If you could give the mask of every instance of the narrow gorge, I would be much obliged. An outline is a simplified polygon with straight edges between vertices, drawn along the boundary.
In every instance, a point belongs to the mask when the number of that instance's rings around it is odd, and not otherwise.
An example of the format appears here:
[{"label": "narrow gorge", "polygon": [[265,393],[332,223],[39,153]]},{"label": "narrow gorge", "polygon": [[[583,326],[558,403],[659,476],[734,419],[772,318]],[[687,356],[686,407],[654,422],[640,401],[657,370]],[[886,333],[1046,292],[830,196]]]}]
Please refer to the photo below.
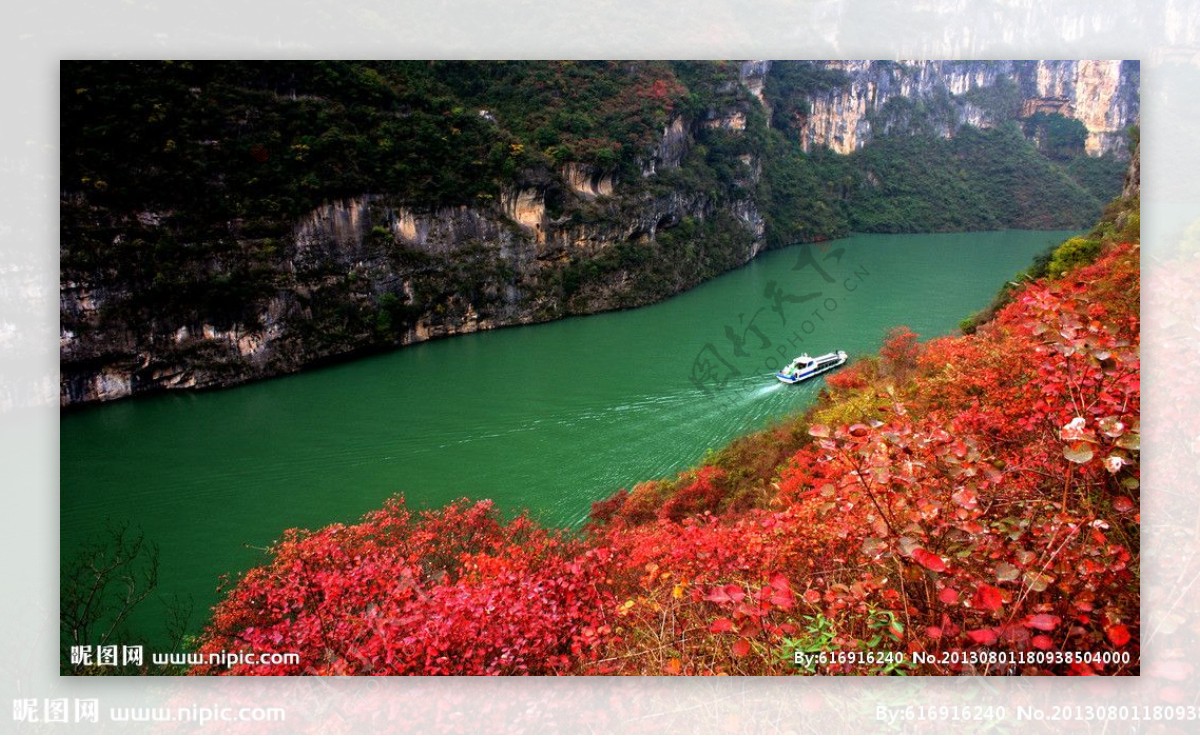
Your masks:
[{"label": "narrow gorge", "polygon": [[831,239],[853,231],[894,233],[1015,228],[1083,228],[1119,193],[1128,155],[1128,131],[1137,121],[1138,64],[1129,62],[750,62],[140,63],[116,68],[101,62],[62,64],[63,149],[60,302],[61,405],[73,406],[165,390],[228,386],[350,356],[460,334],[644,305],[681,292],[778,246]]}]

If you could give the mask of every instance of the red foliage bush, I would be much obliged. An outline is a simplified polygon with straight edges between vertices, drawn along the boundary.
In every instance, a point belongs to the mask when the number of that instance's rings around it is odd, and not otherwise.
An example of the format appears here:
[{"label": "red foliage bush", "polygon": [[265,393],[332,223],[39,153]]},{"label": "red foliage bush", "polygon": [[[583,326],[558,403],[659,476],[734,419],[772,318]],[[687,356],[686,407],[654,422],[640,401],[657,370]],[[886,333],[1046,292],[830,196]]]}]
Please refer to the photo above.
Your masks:
[{"label": "red foliage bush", "polygon": [[846,391],[864,388],[867,384],[867,378],[863,375],[862,364],[858,363],[833,373],[827,374],[825,380],[827,386],[837,390]]},{"label": "red foliage bush", "polygon": [[716,511],[718,506],[725,496],[725,492],[718,484],[725,474],[723,470],[710,466],[703,466],[695,472],[695,480],[674,492],[660,508],[659,518],[677,521],[688,515],[692,515],[703,511]]},{"label": "red foliage bush", "polygon": [[[272,562],[247,574],[217,607],[200,651],[297,652],[299,665],[234,666],[230,674],[553,674],[590,657],[599,638],[608,632],[603,621],[612,601],[595,585],[608,556],[604,550],[582,548],[536,527],[524,517],[503,525],[488,502],[458,502],[438,511],[415,515],[398,500],[353,526],[332,526],[310,534],[292,531],[273,551]],[[224,668],[201,666],[197,674],[224,673]]]},{"label": "red foliage bush", "polygon": [[610,497],[593,502],[589,515],[589,523],[603,525],[611,522],[620,512],[628,500],[630,492],[626,489],[621,489]]},{"label": "red foliage bush", "polygon": [[881,371],[885,374],[901,379],[906,377],[915,369],[921,349],[917,341],[918,335],[906,326],[899,326],[889,331],[880,350],[881,362]]}]

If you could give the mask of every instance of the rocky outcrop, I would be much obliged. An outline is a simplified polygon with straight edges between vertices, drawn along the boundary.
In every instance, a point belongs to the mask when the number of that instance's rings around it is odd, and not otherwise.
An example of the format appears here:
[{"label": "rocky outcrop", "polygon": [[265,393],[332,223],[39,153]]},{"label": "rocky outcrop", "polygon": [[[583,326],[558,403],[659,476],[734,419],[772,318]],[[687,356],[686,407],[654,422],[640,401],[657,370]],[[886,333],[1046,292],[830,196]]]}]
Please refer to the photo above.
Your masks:
[{"label": "rocky outcrop", "polygon": [[1070,100],[1069,116],[1081,121],[1089,131],[1086,146],[1089,155],[1097,156],[1124,145],[1125,129],[1136,120],[1138,112],[1138,99],[1135,78],[1130,74],[1123,74],[1122,70],[1126,63],[1118,60],[1042,61],[1036,64],[1036,88],[1039,97]]},{"label": "rocky outcrop", "polygon": [[532,231],[541,239],[544,235],[543,230],[546,214],[545,202],[543,193],[537,190],[519,189],[513,189],[502,192],[501,201],[504,212],[511,220]]},{"label": "rocky outcrop", "polygon": [[739,110],[734,110],[724,114],[708,119],[704,121],[704,127],[711,129],[721,129],[733,131],[745,131],[747,123],[746,114]]},{"label": "rocky outcrop", "polygon": [[745,87],[763,107],[769,109],[764,93],[766,79],[771,67],[771,62],[767,60],[754,60],[741,63],[739,71],[739,79]]},{"label": "rocky outcrop", "polygon": [[678,168],[687,152],[691,139],[683,117],[676,117],[663,131],[658,145],[650,157],[642,161],[642,176],[651,176],[661,170]]},{"label": "rocky outcrop", "polygon": [[615,183],[613,173],[605,172],[595,167],[576,163],[568,163],[562,170],[561,174],[566,184],[577,194],[592,198],[603,196],[609,196],[613,194]]},{"label": "rocky outcrop", "polygon": [[1122,197],[1127,198],[1140,197],[1140,155],[1135,151],[1130,163],[1125,179],[1122,192]]},{"label": "rocky outcrop", "polygon": [[[985,128],[1011,118],[1013,114],[1029,116],[1035,112],[1056,112],[1081,121],[1088,130],[1086,149],[1091,156],[1124,149],[1126,128],[1138,117],[1138,71],[1137,62],[1108,61],[834,61],[821,64],[846,73],[848,84],[814,96],[802,129],[802,142],[806,149],[824,145],[842,154],[860,149],[875,136],[892,132],[897,126],[912,125],[915,113],[921,117],[920,123],[940,136],[951,136],[963,123]],[[1008,110],[1008,96],[1017,95],[1016,110]],[[912,103],[919,103],[922,109],[914,113]]]}]

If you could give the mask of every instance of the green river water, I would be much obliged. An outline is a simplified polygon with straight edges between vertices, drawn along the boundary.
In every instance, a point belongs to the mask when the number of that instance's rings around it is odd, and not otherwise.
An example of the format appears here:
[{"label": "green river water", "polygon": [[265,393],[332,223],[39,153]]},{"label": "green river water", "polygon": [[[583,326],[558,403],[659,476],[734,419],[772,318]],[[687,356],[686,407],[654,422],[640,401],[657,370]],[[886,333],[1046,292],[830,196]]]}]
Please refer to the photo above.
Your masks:
[{"label": "green river water", "polygon": [[[107,523],[131,523],[160,547],[160,594],[189,596],[195,601],[194,630],[206,619],[220,574],[241,571],[265,559],[261,550],[287,529],[353,521],[391,495],[403,492],[412,506],[438,506],[458,497],[492,498],[507,516],[526,509],[547,525],[574,525],[585,519],[591,503],[623,487],[694,465],[707,451],[809,404],[824,379],[786,387],[770,375],[787,358],[842,349],[854,356],[875,352],[888,328],[905,323],[925,338],[954,332],[960,319],[985,306],[1003,283],[1029,264],[1035,254],[1071,235],[1065,232],[1006,231],[962,234],[857,236],[818,246],[797,246],[765,254],[736,271],[654,306],[431,342],[339,365],[223,391],[159,396],[67,413],[61,420],[61,540],[63,559],[102,535]],[[154,638],[162,607],[149,601],[130,624]]]}]

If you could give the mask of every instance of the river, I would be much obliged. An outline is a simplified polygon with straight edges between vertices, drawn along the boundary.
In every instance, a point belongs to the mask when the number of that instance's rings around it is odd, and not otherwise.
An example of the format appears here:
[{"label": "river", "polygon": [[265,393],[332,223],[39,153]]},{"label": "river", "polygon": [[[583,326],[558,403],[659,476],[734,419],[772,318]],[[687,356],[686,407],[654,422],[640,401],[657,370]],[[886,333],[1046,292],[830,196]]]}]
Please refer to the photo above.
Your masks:
[{"label": "river", "polygon": [[[252,567],[284,529],[353,521],[392,494],[403,493],[413,506],[438,506],[458,497],[492,498],[507,516],[526,510],[545,524],[567,526],[583,521],[592,502],[639,481],[667,475],[698,462],[707,451],[809,404],[824,380],[785,387],[770,372],[796,354],[846,350],[852,357],[875,352],[888,328],[905,323],[925,338],[953,332],[962,318],[985,306],[1002,284],[1028,265],[1035,254],[1071,235],[1067,232],[1005,231],[961,234],[856,236],[817,246],[797,246],[764,254],[744,267],[654,306],[435,341],[356,361],[222,391],[157,396],[67,413],[60,422],[62,559],[66,561],[84,544],[103,538],[106,524],[131,524],[160,547],[160,594],[189,596],[195,601],[194,630],[206,620],[220,575]],[[151,600],[130,623],[157,639],[162,607]]]}]

